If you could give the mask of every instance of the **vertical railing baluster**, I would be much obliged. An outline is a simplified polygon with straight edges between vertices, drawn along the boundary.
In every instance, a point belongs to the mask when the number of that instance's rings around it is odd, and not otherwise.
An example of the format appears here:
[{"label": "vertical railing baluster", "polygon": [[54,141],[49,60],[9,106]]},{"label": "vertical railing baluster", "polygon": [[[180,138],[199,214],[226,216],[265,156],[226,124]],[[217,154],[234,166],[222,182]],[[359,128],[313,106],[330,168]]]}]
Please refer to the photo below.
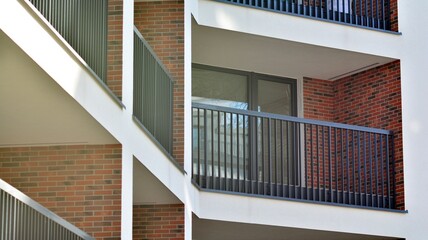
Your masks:
[{"label": "vertical railing baluster", "polygon": [[382,21],[381,20],[382,25],[383,26],[378,28],[385,29],[387,28],[385,26],[386,24],[385,8],[385,0],[381,0]]},{"label": "vertical railing baluster", "polygon": [[274,162],[274,172],[273,170],[274,176],[273,178],[274,180],[275,193],[271,195],[279,196],[278,193],[278,172],[277,149],[277,120],[275,119],[273,119],[274,125]]},{"label": "vertical railing baluster", "polygon": [[387,190],[388,204],[388,208],[392,208],[391,199],[390,194],[391,196],[391,187],[390,170],[390,148],[389,135],[386,135],[386,165],[387,183]]},{"label": "vertical railing baluster", "polygon": [[349,130],[345,130],[346,134],[346,157],[347,167],[346,171],[347,179],[347,186],[348,196],[347,203],[349,204],[351,203],[351,199],[350,176],[350,164],[349,147],[349,143],[350,145],[349,138]]},{"label": "vertical railing baluster", "polygon": [[352,4],[351,6],[351,2],[352,1],[348,0],[347,10],[346,12],[348,13],[345,13],[345,8],[344,10],[344,14],[347,14],[348,22],[348,23],[352,23],[351,8]]},{"label": "vertical railing baluster", "polygon": [[201,109],[197,108],[197,122],[198,126],[197,130],[198,144],[198,151],[197,168],[197,174],[196,178],[198,185],[202,186],[201,185],[201,181],[200,176],[201,171],[200,167],[201,163],[200,164],[201,156],[201,143],[200,124],[200,110]]},{"label": "vertical railing baluster", "polygon": [[254,143],[255,151],[255,172],[254,170],[256,182],[255,183],[255,192],[258,194],[260,194],[259,189],[259,184],[258,163],[258,150],[259,146],[258,141],[259,141],[258,130],[258,117],[255,117],[255,122],[254,120],[255,126],[255,145]]},{"label": "vertical railing baluster", "polygon": [[228,188],[227,171],[227,119],[226,112],[224,112],[223,115],[224,125],[224,129],[223,133],[224,137],[224,161],[223,159],[224,165],[224,189],[226,192]]},{"label": "vertical railing baluster", "polygon": [[214,112],[215,111],[211,110],[211,188],[214,189],[215,189],[215,185],[214,172],[215,171],[214,168],[215,164],[214,159],[214,139]]},{"label": "vertical railing baluster", "polygon": [[237,191],[239,192],[241,191],[240,184],[240,143],[239,138],[240,140],[239,127],[239,114],[237,114],[237,125],[236,123],[237,131],[237,159],[236,164],[237,162]]},{"label": "vertical railing baluster", "polygon": [[365,26],[369,26],[368,10],[368,1],[370,0],[364,0],[365,2]]},{"label": "vertical railing baluster", "polygon": [[291,168],[292,170],[291,155],[291,150],[292,144],[290,140],[290,122],[287,121],[286,124],[286,128],[287,146],[287,166],[288,164],[287,171],[287,175],[288,193],[287,191],[288,197],[291,197],[291,185],[293,184],[291,181],[292,177],[292,173]]},{"label": "vertical railing baluster", "polygon": [[326,181],[325,168],[325,139],[324,126],[321,126],[322,134],[322,169],[323,175],[322,173],[323,179],[323,185],[324,197],[324,201],[327,201]]},{"label": "vertical railing baluster", "polygon": [[343,133],[344,129],[340,129],[341,143],[341,158],[342,176],[341,180],[342,182],[342,203],[345,203],[345,176],[344,157],[345,159],[344,154],[345,156],[344,152],[345,146],[344,148]]},{"label": "vertical railing baluster", "polygon": [[233,169],[234,169],[233,164],[233,128],[233,114],[234,113],[230,112],[230,173],[231,173],[230,177],[231,181],[230,179],[231,184],[230,189],[231,191],[235,191],[235,186],[234,182]]},{"label": "vertical railing baluster", "polygon": [[369,176],[370,184],[370,193],[371,197],[370,198],[371,202],[371,206],[374,207],[374,202],[373,185],[373,163],[371,142],[371,136],[370,132],[368,136],[369,152],[369,160],[370,164],[369,168],[370,178]]},{"label": "vertical railing baluster", "polygon": [[283,122],[281,119],[280,124],[280,142],[281,146],[280,150],[281,158],[280,156],[281,168],[281,189],[282,193],[281,196],[284,197],[285,197],[284,190],[284,154],[283,135]]},{"label": "vertical railing baluster", "polygon": [[384,163],[383,165],[384,159],[384,153],[383,140],[383,136],[381,133],[380,138],[380,149],[381,153],[380,160],[381,168],[380,166],[381,172],[381,189],[382,195],[381,193],[382,201],[382,208],[385,208],[385,190],[384,183],[385,185],[384,178]]},{"label": "vertical railing baluster", "polygon": [[332,129],[330,125],[328,128],[328,151],[329,169],[329,186],[330,202],[333,202],[333,191],[332,174],[332,155],[331,150],[332,152],[331,145],[331,133]]},{"label": "vertical railing baluster", "polygon": [[365,197],[365,206],[368,206],[368,185],[367,168],[367,140],[367,136],[366,132],[363,133],[364,139],[363,145],[364,151],[364,173]]},{"label": "vertical railing baluster", "polygon": [[242,115],[243,119],[243,134],[242,132],[243,138],[243,142],[242,140],[243,148],[243,185],[244,183],[243,190],[246,194],[247,192],[247,174],[246,174],[248,163],[247,165],[246,156],[246,139],[245,135],[246,131],[245,130],[246,126],[245,121],[246,123],[246,115]]},{"label": "vertical railing baluster", "polygon": [[304,159],[305,173],[304,177],[305,181],[306,193],[306,200],[309,200],[309,186],[307,182],[308,180],[308,160],[309,156],[307,142],[307,124],[305,123],[303,124],[304,130]]},{"label": "vertical railing baluster", "polygon": [[320,172],[320,161],[319,144],[320,146],[319,139],[319,127],[320,126],[316,125],[316,149],[317,155],[316,153],[317,159],[317,181],[318,195],[317,200],[320,201],[321,199],[321,192],[320,181],[321,183],[320,177],[321,173]]},{"label": "vertical railing baluster", "polygon": [[208,183],[207,168],[207,157],[208,153],[207,144],[207,110],[205,109],[203,110],[204,114],[204,150],[204,165],[203,172],[205,180],[204,184],[202,186],[208,187],[207,181]]},{"label": "vertical railing baluster", "polygon": [[394,151],[395,147],[394,142],[394,135],[391,135],[391,154],[392,172],[392,176],[393,184],[392,189],[393,187],[393,204],[391,208],[395,207],[397,201],[396,188],[396,181],[395,162]]},{"label": "vertical railing baluster", "polygon": [[315,200],[315,191],[314,178],[315,180],[314,171],[314,165],[313,148],[313,126],[311,123],[310,128],[310,134],[311,152],[311,178],[312,196],[312,200]]},{"label": "vertical railing baluster", "polygon": [[353,191],[354,205],[357,205],[357,200],[356,191],[357,191],[355,171],[355,141],[354,130],[351,131],[352,143],[352,168],[353,184]]},{"label": "vertical railing baluster", "polygon": [[218,111],[217,124],[218,128],[217,129],[217,142],[218,152],[217,156],[218,166],[218,188],[220,191],[222,187],[221,182],[221,139],[220,141],[221,135],[221,119],[220,121],[221,116],[220,111]]},{"label": "vertical railing baluster", "polygon": [[374,148],[375,166],[375,183],[376,185],[375,189],[376,193],[376,207],[379,207],[379,184],[378,167],[378,161],[379,161],[378,157],[378,153],[377,134],[374,134]]},{"label": "vertical railing baluster", "polygon": [[267,118],[268,127],[267,132],[268,130],[268,136],[267,134],[268,140],[267,142],[268,146],[267,148],[268,152],[268,183],[269,189],[268,187],[269,193],[269,195],[273,196],[272,195],[273,188],[272,173],[272,158],[271,149],[272,151],[271,144],[271,119],[269,118]]},{"label": "vertical railing baluster", "polygon": [[362,205],[362,188],[361,183],[362,185],[361,176],[361,141],[360,132],[359,130],[357,135],[358,139],[358,169],[359,191],[360,196],[359,201],[360,199],[360,205]]},{"label": "vertical railing baluster", "polygon": [[371,15],[370,13],[371,19],[371,27],[374,27],[375,20],[374,17],[374,7],[373,0],[370,0],[371,10]]},{"label": "vertical railing baluster", "polygon": [[376,9],[375,7],[376,11],[375,9],[376,13],[376,24],[378,24],[373,27],[381,28],[380,27],[380,20],[379,11],[380,13],[379,8],[379,0],[376,0]]},{"label": "vertical railing baluster", "polygon": [[297,133],[298,137],[298,154],[299,158],[298,169],[298,178],[300,191],[300,195],[299,199],[303,199],[303,178],[302,174],[303,170],[302,169],[304,161],[304,153],[303,155],[301,151],[302,147],[301,139],[302,141],[301,132],[302,134],[301,128],[301,124],[298,122],[295,123],[298,125]]},{"label": "vertical railing baluster", "polygon": [[339,203],[339,180],[338,159],[338,151],[337,147],[338,143],[339,143],[337,134],[338,134],[337,128],[334,128],[335,144],[335,178],[336,182],[335,180],[336,201],[334,202]]},{"label": "vertical railing baluster", "polygon": [[265,119],[261,118],[261,166],[262,174],[261,178],[262,182],[262,191],[263,195],[266,195],[265,182],[266,178],[265,173],[265,149],[264,142],[265,138],[264,127],[264,120]]},{"label": "vertical railing baluster", "polygon": [[353,9],[351,15],[352,15],[354,20],[354,24],[358,25],[356,24],[358,24],[357,12],[356,11],[357,7],[356,9],[357,5],[357,0],[353,0]]}]

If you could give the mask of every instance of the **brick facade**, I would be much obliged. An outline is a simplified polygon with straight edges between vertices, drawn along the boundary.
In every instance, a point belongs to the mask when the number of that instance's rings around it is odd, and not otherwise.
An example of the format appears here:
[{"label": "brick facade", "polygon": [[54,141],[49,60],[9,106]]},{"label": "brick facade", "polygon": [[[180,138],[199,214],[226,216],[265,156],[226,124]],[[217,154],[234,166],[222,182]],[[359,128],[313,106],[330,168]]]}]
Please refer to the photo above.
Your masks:
[{"label": "brick facade", "polygon": [[173,155],[177,162],[183,165],[184,159],[184,1],[178,0],[176,1],[164,1],[136,2],[134,9],[134,22],[136,26],[153,49],[162,62],[170,72],[175,81],[174,87],[173,100]]},{"label": "brick facade", "polygon": [[108,0],[108,33],[107,66],[107,79],[106,84],[110,89],[117,97],[122,98],[122,41],[123,19],[123,0]]},{"label": "brick facade", "polygon": [[167,204],[165,205],[134,205],[133,216],[133,239],[156,240],[184,240],[184,204]]},{"label": "brick facade", "polygon": [[390,0],[390,17],[391,31],[399,32],[398,23],[398,5],[397,0]]},{"label": "brick facade", "polygon": [[121,217],[121,145],[64,145],[62,146],[25,147],[16,147],[0,148],[0,178],[9,183],[58,215],[97,239],[120,239]]},{"label": "brick facade", "polygon": [[396,61],[391,63],[350,76],[334,81],[319,80],[306,78],[303,83],[304,93],[304,114],[305,118],[317,119],[336,122],[370,127],[391,130],[394,132],[394,145],[396,180],[397,208],[404,209],[404,192],[403,169],[402,134],[401,86],[400,71],[400,62]]}]

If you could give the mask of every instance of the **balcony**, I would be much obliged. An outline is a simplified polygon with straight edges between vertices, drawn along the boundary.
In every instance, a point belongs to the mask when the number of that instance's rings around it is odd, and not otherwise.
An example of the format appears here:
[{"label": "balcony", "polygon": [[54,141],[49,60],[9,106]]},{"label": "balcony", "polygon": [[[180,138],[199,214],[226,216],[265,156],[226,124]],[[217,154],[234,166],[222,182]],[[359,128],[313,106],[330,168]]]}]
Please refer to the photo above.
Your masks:
[{"label": "balcony", "polygon": [[395,26],[391,26],[391,15],[390,0],[217,0],[217,1],[253,8],[310,18],[331,22],[362,27],[372,29],[387,31],[395,30]]},{"label": "balcony", "polygon": [[197,103],[193,103],[193,181],[201,188],[210,190],[287,199],[296,199],[305,201],[386,209],[394,209],[395,182],[394,169],[393,135],[391,131],[273,114]]}]

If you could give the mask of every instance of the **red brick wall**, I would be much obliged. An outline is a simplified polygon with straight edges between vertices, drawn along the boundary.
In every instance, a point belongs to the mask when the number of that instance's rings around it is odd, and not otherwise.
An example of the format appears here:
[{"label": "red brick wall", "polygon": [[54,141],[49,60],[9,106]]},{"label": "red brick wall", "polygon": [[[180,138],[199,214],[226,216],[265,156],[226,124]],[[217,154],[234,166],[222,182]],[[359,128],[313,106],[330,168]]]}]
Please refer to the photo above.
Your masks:
[{"label": "red brick wall", "polygon": [[66,146],[20,147],[0,148],[0,178],[4,180],[26,194],[33,199],[97,239],[120,239],[121,209],[121,145],[72,145]]},{"label": "red brick wall", "polygon": [[390,0],[390,12],[391,30],[394,31],[398,32],[398,7],[397,0]]},{"label": "red brick wall", "polygon": [[170,240],[179,240],[184,239],[184,204],[168,204],[166,205],[134,205],[133,216],[133,239],[138,239],[153,240],[157,239]]},{"label": "red brick wall", "polygon": [[108,0],[108,39],[107,62],[107,85],[113,93],[120,98],[122,97],[122,45],[123,9],[123,0]]},{"label": "red brick wall", "polygon": [[350,124],[359,125],[390,130],[394,131],[394,142],[397,189],[397,207],[404,208],[404,193],[403,170],[402,133],[402,116],[401,93],[400,62],[396,61],[391,63],[347,77],[335,81],[335,121]]},{"label": "red brick wall", "polygon": [[334,113],[334,103],[333,99],[334,95],[333,86],[333,81],[328,81],[308,78],[304,78],[303,81],[304,87],[303,92],[304,90],[304,112],[305,118],[322,120],[327,121],[332,121]]},{"label": "red brick wall", "polygon": [[178,0],[175,1],[136,2],[135,5],[134,21],[136,26],[153,49],[162,62],[170,72],[175,81],[174,87],[173,106],[173,155],[180,164],[183,164],[184,158],[184,0]]},{"label": "red brick wall", "polygon": [[396,175],[397,208],[404,209],[403,155],[402,150],[402,122],[401,97],[400,62],[396,61],[391,63],[344,78],[332,82],[320,80],[308,79],[304,79],[304,114],[306,118],[328,120],[332,111],[333,113],[331,120],[336,122],[385,129],[394,131],[394,143]]}]

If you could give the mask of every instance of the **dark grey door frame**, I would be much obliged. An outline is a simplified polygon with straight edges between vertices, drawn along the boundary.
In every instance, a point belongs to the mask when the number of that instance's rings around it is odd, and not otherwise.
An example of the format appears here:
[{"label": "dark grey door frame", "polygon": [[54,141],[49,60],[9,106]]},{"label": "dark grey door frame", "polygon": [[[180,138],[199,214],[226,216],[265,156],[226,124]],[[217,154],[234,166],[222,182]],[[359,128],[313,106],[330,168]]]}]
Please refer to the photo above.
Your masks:
[{"label": "dark grey door frame", "polygon": [[[248,105],[249,110],[258,111],[258,80],[262,80],[275,82],[289,84],[291,89],[291,116],[297,116],[297,80],[289,78],[270,75],[246,71],[212,66],[194,63],[193,63],[191,68],[195,68],[221,72],[239,75],[247,77]],[[250,162],[248,171],[251,184],[253,184],[254,179],[257,182],[264,179],[258,179],[259,170],[257,164],[261,160],[254,160],[258,157],[257,137],[258,133],[256,120],[252,119],[249,123],[249,130],[248,135],[252,151],[249,152],[249,158]],[[293,160],[291,164],[292,172],[290,177],[295,178],[297,175],[295,164]],[[298,151],[295,144],[291,148],[291,155],[294,156]],[[299,135],[294,133],[294,127],[291,127],[291,138],[294,138]],[[251,186],[251,189],[258,189],[255,191],[259,191],[257,183],[256,186]],[[297,182],[293,178],[292,183],[294,184]]]}]

